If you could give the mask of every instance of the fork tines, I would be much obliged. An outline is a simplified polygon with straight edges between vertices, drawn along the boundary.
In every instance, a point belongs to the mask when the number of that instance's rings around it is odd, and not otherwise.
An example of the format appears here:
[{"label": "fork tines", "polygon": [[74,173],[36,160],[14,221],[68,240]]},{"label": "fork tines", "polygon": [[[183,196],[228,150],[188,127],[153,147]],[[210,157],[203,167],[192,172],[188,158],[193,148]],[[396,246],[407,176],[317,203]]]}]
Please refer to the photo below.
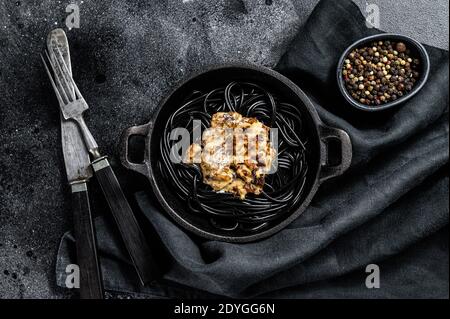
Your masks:
[{"label": "fork tines", "polygon": [[74,81],[66,64],[60,50],[57,46],[53,46],[53,52],[49,52],[45,49],[45,57],[41,53],[41,58],[54,90],[58,100],[61,105],[65,105],[67,104],[83,98],[77,86]]}]

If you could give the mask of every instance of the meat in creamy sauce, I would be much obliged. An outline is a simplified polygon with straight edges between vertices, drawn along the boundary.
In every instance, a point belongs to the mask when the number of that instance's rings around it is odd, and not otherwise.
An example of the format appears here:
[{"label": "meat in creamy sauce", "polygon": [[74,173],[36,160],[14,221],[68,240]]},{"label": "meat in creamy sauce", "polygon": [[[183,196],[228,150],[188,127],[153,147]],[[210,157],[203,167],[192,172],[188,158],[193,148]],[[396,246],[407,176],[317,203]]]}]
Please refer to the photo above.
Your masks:
[{"label": "meat in creamy sauce", "polygon": [[276,154],[269,140],[270,128],[266,126],[255,118],[244,117],[236,112],[218,112],[213,115],[210,127],[203,132],[201,145],[196,143],[191,144],[184,158],[185,162],[190,164],[199,163],[203,177],[203,182],[211,186],[215,191],[231,193],[243,199],[250,193],[258,195],[262,192],[265,176],[270,170]]}]

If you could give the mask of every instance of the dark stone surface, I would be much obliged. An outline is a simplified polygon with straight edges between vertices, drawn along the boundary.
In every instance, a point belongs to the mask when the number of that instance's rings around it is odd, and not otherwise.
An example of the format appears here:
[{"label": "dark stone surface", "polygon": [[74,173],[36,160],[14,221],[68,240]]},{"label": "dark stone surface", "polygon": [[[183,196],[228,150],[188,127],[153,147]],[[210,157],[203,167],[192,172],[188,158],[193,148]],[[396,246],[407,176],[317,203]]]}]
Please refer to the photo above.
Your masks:
[{"label": "dark stone surface", "polygon": [[[212,63],[243,61],[270,66],[274,65],[317,1],[275,0],[271,1],[223,0],[211,1],[187,0],[136,1],[128,3],[121,1],[97,2],[99,1],[75,1],[80,5],[81,15],[80,28],[67,31],[70,42],[75,79],[91,108],[86,119],[104,153],[111,155],[121,181],[128,194],[142,187],[143,180],[119,167],[117,160],[117,142],[122,130],[136,123],[146,122],[158,101],[183,77]],[[56,27],[64,27],[66,1],[1,1],[0,9],[0,298],[53,298],[70,297],[71,293],[55,287],[54,272],[55,255],[61,235],[71,227],[71,211],[60,147],[59,118],[56,101],[40,62],[39,53],[44,46],[47,32]],[[399,31],[414,36],[427,43],[448,48],[448,1],[413,1],[417,6],[394,4],[387,1],[377,1],[382,9],[382,28],[393,32],[398,25]],[[97,184],[93,182],[91,186],[93,209],[96,213],[107,213]],[[365,1],[358,1],[359,6],[365,6]],[[430,14],[434,22],[428,21]]]}]

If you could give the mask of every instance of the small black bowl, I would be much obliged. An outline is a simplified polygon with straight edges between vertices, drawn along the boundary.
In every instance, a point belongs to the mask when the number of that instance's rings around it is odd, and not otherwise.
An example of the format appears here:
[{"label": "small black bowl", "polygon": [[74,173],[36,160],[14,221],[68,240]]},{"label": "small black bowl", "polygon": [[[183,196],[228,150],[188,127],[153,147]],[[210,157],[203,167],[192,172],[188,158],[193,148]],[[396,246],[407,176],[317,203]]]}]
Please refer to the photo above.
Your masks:
[{"label": "small black bowl", "polygon": [[[403,103],[418,93],[427,81],[430,69],[430,62],[428,53],[422,44],[411,38],[403,35],[395,34],[379,34],[377,35],[369,36],[361,39],[355,42],[347,48],[340,58],[337,68],[337,79],[339,90],[350,105],[360,110],[372,112],[386,110]],[[388,103],[377,106],[368,106],[357,101],[349,94],[345,86],[345,83],[342,74],[343,65],[345,60],[352,50],[363,46],[374,41],[378,41],[380,40],[391,40],[397,42],[404,42],[411,51],[411,56],[418,58],[421,61],[420,78],[415,84],[411,92],[396,100]]]}]

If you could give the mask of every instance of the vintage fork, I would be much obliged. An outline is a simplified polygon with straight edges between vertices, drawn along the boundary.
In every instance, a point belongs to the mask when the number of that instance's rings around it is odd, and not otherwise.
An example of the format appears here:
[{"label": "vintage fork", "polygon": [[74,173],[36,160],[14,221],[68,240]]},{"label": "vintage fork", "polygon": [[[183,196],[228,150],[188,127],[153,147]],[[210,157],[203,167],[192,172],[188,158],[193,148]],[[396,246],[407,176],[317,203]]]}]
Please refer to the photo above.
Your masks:
[{"label": "vintage fork", "polygon": [[[108,203],[119,230],[124,243],[138,274],[140,280],[143,285],[155,279],[158,273],[158,270],[154,263],[149,246],[143,233],[122,190],[118,181],[106,157],[101,155],[96,142],[88,128],[83,118],[83,112],[89,108],[68,70],[68,68],[58,47],[52,48],[57,59],[51,59],[47,51],[45,51],[45,58],[41,53],[41,57],[47,73],[60,105],[61,112],[65,120],[74,120],[79,126],[83,136],[85,144],[93,159],[91,163],[93,169]],[[62,76],[55,76],[58,74]]]}]

